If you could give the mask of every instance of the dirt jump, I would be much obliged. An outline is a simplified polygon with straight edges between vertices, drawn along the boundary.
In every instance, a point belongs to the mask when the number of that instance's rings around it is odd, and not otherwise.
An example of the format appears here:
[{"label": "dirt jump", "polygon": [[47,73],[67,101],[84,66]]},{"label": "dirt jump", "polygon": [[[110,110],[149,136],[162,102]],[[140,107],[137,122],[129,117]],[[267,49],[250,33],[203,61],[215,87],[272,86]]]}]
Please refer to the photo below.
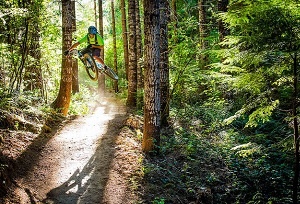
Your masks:
[{"label": "dirt jump", "polygon": [[129,181],[132,176],[138,170],[138,162],[140,155],[140,145],[131,137],[128,129],[124,128],[124,122],[127,118],[126,107],[112,97],[103,97],[92,105],[90,114],[83,116],[79,116],[60,126],[53,136],[42,135],[34,139],[18,159],[16,173],[17,176],[13,179],[15,187],[9,192],[9,196],[4,200],[5,204],[14,203],[22,204],[33,203],[62,204],[123,204],[136,203],[138,199],[133,191]]}]

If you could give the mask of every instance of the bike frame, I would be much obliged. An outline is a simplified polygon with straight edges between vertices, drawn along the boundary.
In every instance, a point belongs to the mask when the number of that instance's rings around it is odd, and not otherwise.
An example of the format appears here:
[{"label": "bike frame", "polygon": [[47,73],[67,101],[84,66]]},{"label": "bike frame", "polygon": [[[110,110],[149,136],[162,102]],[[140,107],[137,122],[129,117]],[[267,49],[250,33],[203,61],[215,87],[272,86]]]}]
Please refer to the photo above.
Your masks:
[{"label": "bike frame", "polygon": [[[105,67],[107,67],[105,70],[104,66],[93,57],[91,52],[87,52],[93,59],[97,69],[102,73],[106,74],[109,77],[114,80],[118,80],[118,76],[117,75],[112,69],[107,66]],[[95,73],[96,76],[94,78],[91,74],[90,71],[87,66],[85,62],[83,60],[84,56],[81,51],[83,50],[81,50],[73,49],[73,50],[69,52],[74,56],[75,56],[79,57],[82,62],[85,66],[89,76],[92,80],[96,80],[98,77],[98,73]]]}]

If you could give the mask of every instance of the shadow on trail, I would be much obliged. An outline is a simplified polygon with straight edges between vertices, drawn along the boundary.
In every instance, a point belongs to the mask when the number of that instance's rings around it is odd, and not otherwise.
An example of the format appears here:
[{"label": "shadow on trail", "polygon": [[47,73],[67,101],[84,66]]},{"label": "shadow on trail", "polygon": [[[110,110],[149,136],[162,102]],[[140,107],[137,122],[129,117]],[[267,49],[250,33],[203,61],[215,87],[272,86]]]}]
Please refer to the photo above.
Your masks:
[{"label": "shadow on trail", "polygon": [[11,161],[14,174],[12,177],[13,180],[23,177],[27,176],[29,172],[31,172],[36,164],[39,160],[40,158],[40,154],[49,141],[53,138],[59,130],[65,119],[64,117],[60,116],[55,116],[54,118],[49,116],[45,123],[47,126],[51,127],[51,131],[47,133],[43,131],[36,137],[26,149],[16,160],[17,161]]},{"label": "shadow on trail", "polygon": [[109,178],[110,167],[115,153],[115,143],[125,118],[125,114],[115,115],[109,122],[107,131],[97,142],[98,145],[94,153],[89,160],[81,170],[79,169],[75,170],[73,174],[69,178],[69,179],[59,186],[53,189],[47,193],[47,198],[43,200],[44,203],[61,204],[92,204],[103,203],[104,195],[105,190],[107,182]]},{"label": "shadow on trail", "polygon": [[[43,124],[49,128],[46,132],[44,130],[35,137],[21,154],[16,159],[3,155],[1,148],[0,155],[0,160],[2,164],[5,164],[6,168],[1,169],[0,173],[0,177],[3,181],[0,185],[0,204],[2,200],[8,193],[7,189],[12,189],[16,187],[19,187],[17,181],[19,179],[28,176],[29,173],[33,171],[34,167],[40,159],[40,154],[46,145],[60,129],[61,125],[63,125],[66,118],[58,115],[53,115],[48,117]],[[19,138],[19,135],[15,136]],[[29,142],[28,140],[24,142]]]}]

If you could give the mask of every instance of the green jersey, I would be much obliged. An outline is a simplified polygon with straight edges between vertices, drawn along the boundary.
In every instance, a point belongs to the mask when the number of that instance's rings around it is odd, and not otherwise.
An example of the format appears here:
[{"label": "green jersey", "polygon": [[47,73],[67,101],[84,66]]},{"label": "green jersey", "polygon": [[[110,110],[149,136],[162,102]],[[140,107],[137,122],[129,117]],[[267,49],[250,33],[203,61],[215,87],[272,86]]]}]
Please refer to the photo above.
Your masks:
[{"label": "green jersey", "polygon": [[104,41],[102,37],[97,33],[98,34],[94,35],[94,38],[90,38],[89,35],[90,34],[87,34],[77,42],[81,43],[86,42],[89,44],[96,45],[104,46],[102,45],[104,45]]}]

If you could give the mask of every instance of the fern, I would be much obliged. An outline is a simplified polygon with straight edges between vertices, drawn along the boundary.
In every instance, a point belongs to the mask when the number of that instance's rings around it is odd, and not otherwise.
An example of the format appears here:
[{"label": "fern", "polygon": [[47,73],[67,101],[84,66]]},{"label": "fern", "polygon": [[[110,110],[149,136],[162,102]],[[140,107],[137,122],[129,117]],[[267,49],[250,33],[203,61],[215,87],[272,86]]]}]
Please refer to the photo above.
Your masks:
[{"label": "fern", "polygon": [[276,100],[269,105],[262,107],[261,107],[257,109],[249,116],[249,120],[246,124],[245,127],[257,127],[260,122],[264,123],[269,121],[272,114],[274,110],[278,105],[279,104],[279,100]]}]

